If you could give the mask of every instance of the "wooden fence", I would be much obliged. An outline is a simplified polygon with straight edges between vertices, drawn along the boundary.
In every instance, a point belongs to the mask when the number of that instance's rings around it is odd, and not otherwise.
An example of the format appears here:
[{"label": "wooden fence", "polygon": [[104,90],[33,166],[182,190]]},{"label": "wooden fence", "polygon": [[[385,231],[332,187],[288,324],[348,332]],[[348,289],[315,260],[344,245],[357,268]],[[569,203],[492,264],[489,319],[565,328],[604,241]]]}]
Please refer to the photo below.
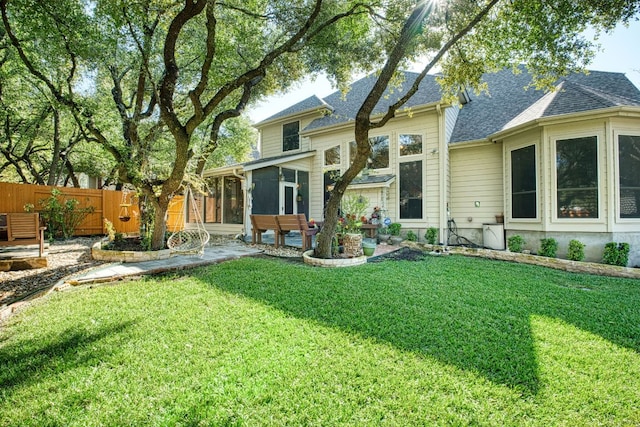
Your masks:
[{"label": "wooden fence", "polygon": [[[87,189],[81,189],[70,187],[58,187],[24,184],[4,183],[0,181],[0,213],[15,212],[25,212],[24,205],[33,204],[37,212],[41,207],[40,201],[50,197],[53,189],[56,188],[63,193],[61,201],[72,199],[79,200],[78,208],[93,206],[94,210],[76,229],[74,235],[81,236],[101,235],[106,233],[103,222],[104,217],[112,222],[118,232],[127,233],[137,233],[139,229],[139,212],[135,196],[131,198],[131,193],[123,199],[123,191]],[[169,208],[167,224],[168,231],[174,231],[183,228],[184,224],[183,205],[184,197],[176,196],[172,201]],[[121,204],[132,204],[128,209],[130,220],[125,222],[120,220],[122,209]]]}]

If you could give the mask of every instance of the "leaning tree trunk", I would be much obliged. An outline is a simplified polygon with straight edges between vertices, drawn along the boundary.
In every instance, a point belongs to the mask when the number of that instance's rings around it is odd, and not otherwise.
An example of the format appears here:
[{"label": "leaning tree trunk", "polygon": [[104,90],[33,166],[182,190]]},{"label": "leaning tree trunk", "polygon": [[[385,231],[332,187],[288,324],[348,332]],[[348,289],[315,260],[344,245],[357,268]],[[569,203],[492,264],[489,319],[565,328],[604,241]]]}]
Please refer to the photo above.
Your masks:
[{"label": "leaning tree trunk", "polygon": [[151,236],[151,250],[159,250],[164,249],[165,244],[166,228],[166,219],[168,208],[168,203],[160,203],[160,202],[156,204],[155,209],[153,229]]}]

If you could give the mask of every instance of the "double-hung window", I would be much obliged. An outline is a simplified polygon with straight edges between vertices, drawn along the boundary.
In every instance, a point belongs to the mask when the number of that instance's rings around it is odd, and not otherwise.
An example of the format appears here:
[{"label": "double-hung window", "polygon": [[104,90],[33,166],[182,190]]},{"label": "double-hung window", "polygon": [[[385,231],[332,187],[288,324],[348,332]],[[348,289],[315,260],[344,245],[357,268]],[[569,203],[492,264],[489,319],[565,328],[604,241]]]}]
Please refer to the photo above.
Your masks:
[{"label": "double-hung window", "polygon": [[283,152],[297,150],[300,148],[299,139],[299,122],[298,121],[294,122],[283,124]]}]

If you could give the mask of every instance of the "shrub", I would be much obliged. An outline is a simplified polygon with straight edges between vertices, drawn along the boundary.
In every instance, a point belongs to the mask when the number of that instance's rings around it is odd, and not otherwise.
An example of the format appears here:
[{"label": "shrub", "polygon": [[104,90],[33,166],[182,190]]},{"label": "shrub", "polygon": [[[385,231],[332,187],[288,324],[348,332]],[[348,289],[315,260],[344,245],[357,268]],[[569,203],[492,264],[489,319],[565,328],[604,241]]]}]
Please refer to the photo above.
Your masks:
[{"label": "shrub", "polygon": [[520,235],[513,235],[508,238],[508,247],[509,251],[514,252],[522,252],[525,241]]},{"label": "shrub", "polygon": [[415,232],[411,230],[410,229],[407,233],[407,237],[406,237],[408,241],[412,241],[413,242],[417,241],[417,236]]},{"label": "shrub", "polygon": [[427,243],[432,245],[436,244],[438,235],[438,229],[435,227],[429,227],[426,232],[424,236],[427,242]]},{"label": "shrub", "polygon": [[569,242],[567,258],[574,261],[583,261],[585,256],[584,251],[585,245],[581,242],[574,239]]},{"label": "shrub", "polygon": [[603,255],[603,262],[607,264],[621,266],[626,267],[628,262],[628,258],[630,249],[630,245],[627,243],[620,243],[612,242],[606,244]]},{"label": "shrub", "polygon": [[50,240],[56,237],[61,237],[65,239],[72,237],[76,228],[87,216],[95,210],[93,206],[82,208],[78,208],[79,201],[75,199],[66,199],[61,202],[59,198],[64,198],[64,194],[59,190],[55,188],[51,192],[51,196],[45,199],[41,199],[39,203],[42,208],[39,212],[41,217],[47,228],[46,233]]},{"label": "shrub", "polygon": [[558,243],[554,238],[542,238],[541,241],[541,245],[539,255],[552,258],[555,258],[557,253]]},{"label": "shrub", "polygon": [[389,233],[393,236],[398,236],[400,235],[401,225],[400,223],[391,223],[388,227]]}]

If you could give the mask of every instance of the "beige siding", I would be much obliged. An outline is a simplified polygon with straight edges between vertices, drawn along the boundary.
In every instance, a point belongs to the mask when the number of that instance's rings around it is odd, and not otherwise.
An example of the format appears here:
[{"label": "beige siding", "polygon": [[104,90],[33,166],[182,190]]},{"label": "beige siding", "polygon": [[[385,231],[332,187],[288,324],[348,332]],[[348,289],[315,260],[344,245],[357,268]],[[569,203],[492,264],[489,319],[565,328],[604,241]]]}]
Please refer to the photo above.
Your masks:
[{"label": "beige siding", "polygon": [[[607,184],[608,175],[612,172],[607,167],[610,158],[611,138],[606,131],[609,125],[603,121],[588,121],[569,124],[550,126],[546,127],[544,133],[543,168],[543,180],[546,184],[543,201],[544,215],[544,227],[546,231],[576,231],[601,232],[610,231],[612,215],[608,201],[610,194]],[[555,144],[557,140],[581,137],[594,136],[598,137],[599,210],[599,218],[577,220],[557,218],[556,195]]]},{"label": "beige siding", "polygon": [[[261,135],[261,145],[260,149],[261,153],[261,158],[268,158],[283,155],[282,147],[283,129],[283,124],[293,122],[298,119],[289,119],[284,121],[280,121],[266,126],[260,129]],[[299,119],[300,124],[300,129],[301,131],[313,121],[317,117],[317,113],[314,113]],[[300,150],[287,151],[286,154],[294,154],[298,152],[304,152],[309,150],[309,140],[306,138],[300,138]]]},{"label": "beige siding", "polygon": [[445,141],[449,142],[459,114],[460,110],[459,106],[455,105],[445,109]]},{"label": "beige siding", "polygon": [[[451,192],[450,207],[451,215],[459,228],[481,228],[483,223],[495,223],[495,215],[503,212],[503,177],[502,144],[497,143],[465,148],[458,148],[450,151],[451,173]],[[477,208],[475,203],[480,202]]]},{"label": "beige siding", "polygon": [[[356,193],[365,195],[370,201],[370,211],[376,206],[384,207],[387,215],[394,221],[402,222],[404,229],[425,229],[429,226],[438,226],[440,211],[440,182],[441,176],[439,156],[447,153],[440,153],[439,141],[438,118],[436,111],[426,113],[416,114],[411,118],[403,117],[394,120],[382,129],[377,129],[370,136],[389,135],[390,141],[390,168],[370,172],[374,174],[392,174],[396,176],[396,181],[387,188],[357,190]],[[323,210],[323,174],[326,169],[324,165],[324,151],[337,145],[341,146],[341,172],[345,171],[349,164],[348,152],[349,142],[354,139],[353,128],[348,128],[341,131],[312,136],[310,148],[318,152],[312,160],[311,187],[311,195],[310,216],[317,218],[322,218]],[[404,160],[419,160],[423,161],[424,218],[417,220],[400,220],[398,208],[399,199],[398,188],[398,162]],[[423,138],[423,151],[421,155],[404,158],[399,157],[398,138],[401,133],[420,134]]]},{"label": "beige siding", "polygon": [[[503,141],[505,160],[504,158],[505,170],[504,178],[505,198],[505,220],[507,228],[517,230],[534,230],[538,231],[543,229],[542,213],[544,212],[543,200],[545,199],[546,189],[545,182],[543,178],[544,171],[548,170],[548,166],[543,164],[541,160],[545,155],[545,151],[541,141],[544,135],[540,129],[536,129],[520,134],[514,137],[508,138]],[[515,219],[511,218],[511,151],[525,147],[535,145],[536,153],[536,167],[537,171],[536,175],[537,185],[537,218],[533,219]]]}]

